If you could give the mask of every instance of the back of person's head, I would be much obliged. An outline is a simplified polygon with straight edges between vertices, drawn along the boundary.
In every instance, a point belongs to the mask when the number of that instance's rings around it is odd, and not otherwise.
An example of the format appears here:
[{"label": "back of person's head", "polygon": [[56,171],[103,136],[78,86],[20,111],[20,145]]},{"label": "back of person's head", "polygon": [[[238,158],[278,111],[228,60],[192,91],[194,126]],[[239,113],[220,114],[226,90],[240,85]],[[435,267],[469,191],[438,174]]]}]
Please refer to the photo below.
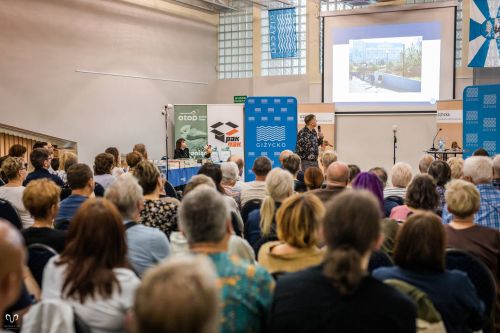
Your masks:
[{"label": "back of person's head", "polygon": [[213,162],[207,162],[199,169],[198,174],[202,174],[207,176],[211,178],[214,182],[218,191],[221,193],[224,193],[224,190],[221,185],[222,179],[222,173],[220,165],[212,163]]},{"label": "back of person's head", "polygon": [[500,178],[500,154],[496,154],[494,158],[493,159],[493,176],[496,178]]},{"label": "back of person's head", "polygon": [[327,185],[336,186],[346,186],[349,180],[349,170],[348,165],[342,162],[338,161],[334,162],[328,167],[326,177]]},{"label": "back of person's head", "polygon": [[411,215],[404,223],[397,236],[394,253],[394,260],[396,265],[404,269],[425,272],[443,272],[445,268],[445,254],[446,238],[445,231],[440,218],[436,215],[430,212],[426,212]]},{"label": "back of person's head", "polygon": [[271,161],[268,157],[262,156],[255,159],[252,169],[253,173],[257,176],[259,176],[266,177],[269,172],[270,172],[272,168],[272,163]]},{"label": "back of person's head", "polygon": [[41,141],[37,141],[33,144],[32,149],[34,150],[40,148],[46,148],[48,147],[48,143],[46,142]]},{"label": "back of person's head", "polygon": [[108,147],[107,149],[106,147],[105,153],[109,153],[109,154],[113,155],[114,159],[114,167],[119,167],[120,156],[119,153],[118,149],[115,147]]},{"label": "back of person's head", "polygon": [[308,190],[320,189],[324,181],[324,175],[321,169],[317,167],[311,167],[307,168],[304,174],[304,182]]},{"label": "back of person's head", "polygon": [[91,199],[85,201],[80,207],[73,218],[68,231],[66,247],[61,254],[60,260],[55,264],[67,264],[62,290],[64,298],[76,298],[82,303],[89,298],[110,298],[115,290],[121,291],[120,285],[113,271],[114,268],[130,267],[126,259],[127,249],[124,226],[119,213],[115,206],[110,201],[103,199]]},{"label": "back of person's head", "polygon": [[391,170],[391,182],[394,187],[401,188],[406,188],[411,181],[413,176],[413,173],[412,168],[408,163],[402,162],[397,162],[393,167]]},{"label": "back of person's head", "polygon": [[134,170],[138,163],[139,163],[143,160],[143,156],[139,153],[135,151],[132,152],[126,155],[126,159],[127,165]]},{"label": "back of person's head", "polygon": [[435,182],[437,186],[443,186],[451,180],[451,169],[448,164],[444,161],[440,160],[435,160],[437,161],[432,162],[428,169],[428,174],[433,177]]},{"label": "back of person's head", "polygon": [[461,179],[463,175],[463,169],[464,161],[462,158],[458,157],[452,157],[447,160],[448,165],[450,166],[451,174],[451,179]]},{"label": "back of person's head", "polygon": [[54,216],[57,211],[61,189],[51,180],[47,178],[33,180],[28,184],[23,192],[23,202],[24,206],[29,212],[34,219],[44,219],[53,214]]},{"label": "back of person's head", "polygon": [[12,157],[24,157],[25,154],[27,150],[25,146],[18,144],[14,144],[9,148],[8,155]]},{"label": "back of person's head", "polygon": [[407,189],[405,200],[406,205],[413,208],[427,210],[431,211],[437,208],[439,204],[439,197],[434,180],[431,176],[424,174],[415,176],[410,184]]},{"label": "back of person's head", "polygon": [[293,151],[286,149],[288,150],[284,150],[280,153],[279,158],[279,160],[281,164],[282,165],[283,165],[283,161],[291,155],[294,154]]},{"label": "back of person's head", "polygon": [[105,198],[112,202],[117,207],[120,214],[124,220],[133,220],[141,207],[141,205],[143,198],[143,191],[136,178],[129,174],[124,174],[114,181],[105,191]]},{"label": "back of person's head", "polygon": [[356,177],[361,171],[359,167],[357,165],[353,164],[349,164],[348,166],[349,170],[349,183],[353,182],[353,181]]},{"label": "back of person's head", "polygon": [[372,193],[377,199],[381,208],[381,211],[383,211],[384,203],[384,199],[382,182],[380,180],[374,173],[370,172],[361,172],[357,176],[352,183],[352,187],[356,189],[364,189]]},{"label": "back of person's head", "polygon": [[228,208],[223,196],[214,189],[202,184],[194,190],[190,191],[183,199],[179,208],[178,215],[180,225],[182,230],[186,236],[189,244],[204,243],[208,243],[215,244],[221,242],[228,233],[228,226],[227,222],[230,217]]},{"label": "back of person's head", "polygon": [[380,213],[379,205],[375,197],[367,191],[361,190],[354,190],[339,194],[336,198],[327,204],[323,227],[325,240],[328,251],[324,262],[323,274],[332,281],[333,285],[338,289],[341,295],[346,295],[353,292],[366,274],[362,266],[362,258],[375,248],[381,236]]},{"label": "back of person's head", "polygon": [[219,298],[216,272],[213,265],[207,257],[199,256],[186,256],[174,257],[148,270],[136,292],[134,306],[134,319],[136,332],[141,333],[218,333],[219,315]]},{"label": "back of person's head", "polygon": [[8,181],[16,179],[21,176],[19,171],[26,169],[25,167],[24,160],[20,157],[7,157],[3,162],[1,168],[1,169]]},{"label": "back of person's head", "polygon": [[60,165],[60,161],[59,158],[54,158],[52,159],[50,164],[52,169],[55,171],[59,170]]},{"label": "back of person's head", "polygon": [[183,194],[184,196],[188,194],[188,193],[196,188],[201,185],[205,185],[216,190],[216,186],[214,182],[211,178],[207,176],[202,174],[198,174],[198,175],[193,176],[189,181],[184,188]]},{"label": "back of person's head", "polygon": [[463,172],[463,177],[468,180],[474,183],[474,184],[487,183],[491,182],[493,177],[493,164],[490,158],[482,156],[473,156],[468,158],[464,161]]},{"label": "back of person's head", "polygon": [[291,154],[283,160],[283,168],[288,171],[295,177],[301,168],[301,158],[296,154]]},{"label": "back of person's head", "polygon": [[143,159],[148,159],[148,157],[147,150],[145,145],[141,143],[137,143],[139,144],[135,144],[133,148],[133,151],[140,153],[142,155]]},{"label": "back of person's head", "polygon": [[223,162],[220,167],[222,174],[222,178],[224,182],[234,182],[238,180],[239,174],[239,170],[237,164],[234,162]]},{"label": "back of person's head", "polygon": [[285,200],[282,205],[278,210],[276,215],[277,231],[277,235],[280,240],[296,248],[309,248],[318,244],[318,234],[325,212],[324,206],[320,199],[311,193],[305,193],[303,194],[297,194]]},{"label": "back of person's head", "polygon": [[454,216],[462,219],[470,217],[479,211],[480,205],[480,194],[475,185],[463,180],[454,180],[447,184],[445,195],[448,211]]},{"label": "back of person's head", "polygon": [[237,164],[239,171],[239,175],[241,175],[243,171],[244,165],[244,161],[242,157],[237,155],[231,155],[228,159],[227,163],[228,162],[233,162]]},{"label": "back of person's head", "polygon": [[71,152],[64,152],[61,154],[60,163],[60,168],[67,172],[70,167],[75,164],[78,163],[78,159],[77,155]]},{"label": "back of person's head", "polygon": [[84,189],[88,185],[90,180],[93,179],[93,175],[92,171],[89,166],[83,163],[76,163],[71,166],[67,171],[67,182],[72,190]]},{"label": "back of person's head", "polygon": [[30,161],[34,168],[37,169],[48,168],[49,164],[48,162],[49,160],[50,154],[48,149],[42,148],[37,148],[32,150],[30,154]]},{"label": "back of person's head", "polygon": [[324,151],[321,157],[321,163],[324,169],[326,170],[332,163],[337,161],[338,158],[336,153],[335,152],[331,150]]},{"label": "back of person's head", "polygon": [[95,175],[98,175],[111,174],[111,171],[114,165],[114,156],[108,153],[100,153],[95,157],[94,164],[94,169]]},{"label": "back of person's head", "polygon": [[14,228],[12,224],[5,220],[0,219],[0,303],[0,313],[4,314],[4,311],[17,300],[21,289],[21,285],[23,278],[23,266],[25,259],[24,242],[19,232]]},{"label": "back of person's head", "polygon": [[143,188],[143,195],[147,195],[153,193],[156,189],[158,185],[160,174],[158,167],[151,162],[146,160],[139,162],[135,168],[134,175],[138,180],[139,185]]},{"label": "back of person's head", "polygon": [[380,180],[382,183],[383,188],[385,188],[387,184],[388,176],[387,172],[384,168],[380,167],[373,167],[368,171],[374,173]]},{"label": "back of person's head", "polygon": [[489,157],[489,153],[483,148],[479,148],[473,152],[472,156],[480,156]]},{"label": "back of person's head", "polygon": [[435,161],[435,159],[432,155],[428,154],[426,154],[422,156],[419,161],[419,169],[420,173],[424,174],[428,172],[429,167],[431,164],[431,163]]}]

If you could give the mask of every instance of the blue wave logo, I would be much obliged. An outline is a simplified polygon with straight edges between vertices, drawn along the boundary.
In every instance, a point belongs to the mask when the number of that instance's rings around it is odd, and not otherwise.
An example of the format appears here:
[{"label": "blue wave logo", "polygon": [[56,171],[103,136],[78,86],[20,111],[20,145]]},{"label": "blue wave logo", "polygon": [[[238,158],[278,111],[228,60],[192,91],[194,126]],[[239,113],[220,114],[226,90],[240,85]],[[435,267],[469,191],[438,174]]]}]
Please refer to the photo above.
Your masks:
[{"label": "blue wave logo", "polygon": [[285,126],[258,126],[256,130],[257,130],[257,141],[285,141],[286,137],[286,130]]}]

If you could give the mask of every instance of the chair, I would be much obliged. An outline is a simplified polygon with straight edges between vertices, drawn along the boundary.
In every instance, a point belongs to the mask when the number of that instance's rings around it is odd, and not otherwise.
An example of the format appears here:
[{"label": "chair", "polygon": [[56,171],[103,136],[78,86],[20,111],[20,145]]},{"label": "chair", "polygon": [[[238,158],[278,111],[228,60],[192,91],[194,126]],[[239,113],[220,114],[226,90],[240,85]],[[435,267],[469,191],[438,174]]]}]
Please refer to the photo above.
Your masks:
[{"label": "chair", "polygon": [[104,197],[104,193],[105,191],[104,187],[100,184],[96,182],[95,185],[94,189],[94,193],[96,197]]},{"label": "chair", "polygon": [[395,203],[398,205],[404,205],[404,199],[402,197],[398,196],[390,196],[384,199]]},{"label": "chair", "polygon": [[43,272],[45,267],[48,262],[53,256],[57,255],[57,252],[52,248],[44,244],[35,243],[28,246],[28,266],[33,276],[41,288],[43,280]]},{"label": "chair", "polygon": [[254,199],[247,202],[242,206],[241,211],[241,216],[244,224],[246,225],[249,213],[256,209],[259,209],[262,203],[262,200],[256,199]]},{"label": "chair", "polygon": [[20,217],[17,211],[14,207],[10,202],[6,200],[0,199],[0,218],[2,218],[8,221],[14,225],[18,230],[22,230],[22,222]]},{"label": "chair", "polygon": [[65,231],[69,229],[70,221],[69,219],[63,219],[61,220],[55,221],[54,225],[54,229],[58,230]]},{"label": "chair", "polygon": [[485,312],[489,319],[483,328],[483,332],[493,332],[491,317],[492,312],[495,305],[496,293],[496,285],[494,276],[485,264],[468,252],[458,249],[450,248],[446,250],[446,269],[451,270],[455,269],[465,272],[476,289],[478,296],[483,302],[485,306]]},{"label": "chair", "polygon": [[237,214],[236,212],[232,211],[231,213],[231,217],[232,225],[234,233],[238,236],[243,237],[243,230],[241,230],[240,226],[239,226]]},{"label": "chair", "polygon": [[375,270],[378,268],[383,267],[388,267],[393,266],[393,262],[389,255],[384,252],[380,251],[373,251],[371,255],[368,266],[368,270],[370,274]]},{"label": "chair", "polygon": [[164,186],[165,194],[169,197],[173,197],[171,198],[179,199],[179,197],[177,195],[177,193],[174,187],[170,182],[166,181],[165,182]]}]

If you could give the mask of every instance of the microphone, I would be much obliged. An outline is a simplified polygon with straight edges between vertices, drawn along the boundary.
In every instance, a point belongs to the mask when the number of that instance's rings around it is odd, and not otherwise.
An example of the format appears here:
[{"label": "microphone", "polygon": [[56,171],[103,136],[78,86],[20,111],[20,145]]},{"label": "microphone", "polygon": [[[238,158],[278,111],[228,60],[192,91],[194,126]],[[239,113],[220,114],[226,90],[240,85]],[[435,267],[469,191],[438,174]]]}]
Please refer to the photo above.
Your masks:
[{"label": "microphone", "polygon": [[394,144],[398,143],[397,142],[397,138],[396,135],[398,127],[398,125],[392,125],[392,129],[394,134]]},{"label": "microphone", "polygon": [[321,127],[322,126],[318,125],[318,132],[321,132]]},{"label": "microphone", "polygon": [[438,150],[435,147],[435,140],[440,132],[441,130],[442,132],[442,128],[439,128],[436,134],[433,139],[433,141],[432,148],[429,150],[434,151]]}]

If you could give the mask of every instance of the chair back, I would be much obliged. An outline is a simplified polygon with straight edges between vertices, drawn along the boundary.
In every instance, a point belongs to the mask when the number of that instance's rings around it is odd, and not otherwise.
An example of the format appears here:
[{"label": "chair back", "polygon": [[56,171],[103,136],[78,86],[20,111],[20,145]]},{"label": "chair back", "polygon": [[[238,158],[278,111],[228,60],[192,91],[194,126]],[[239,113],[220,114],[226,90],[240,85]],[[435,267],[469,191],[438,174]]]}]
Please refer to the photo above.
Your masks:
[{"label": "chair back", "polygon": [[14,225],[18,230],[22,230],[22,222],[20,217],[17,211],[14,207],[9,201],[2,199],[0,199],[0,218],[2,218],[8,221]]},{"label": "chair back", "polygon": [[404,199],[402,197],[398,196],[390,196],[384,199],[395,203],[398,205],[404,205]]},{"label": "chair back", "polygon": [[165,194],[169,197],[173,197],[171,198],[179,199],[179,198],[176,191],[174,187],[170,182],[166,181],[165,182],[164,186]]},{"label": "chair back", "polygon": [[376,269],[382,267],[388,267],[393,266],[393,262],[389,255],[382,251],[373,251],[370,258],[368,266],[368,270],[370,274]]},{"label": "chair back", "polygon": [[28,246],[28,266],[33,276],[41,288],[43,280],[43,272],[45,267],[48,262],[53,256],[57,255],[57,252],[52,248],[44,244],[35,243]]},{"label": "chair back", "polygon": [[246,225],[247,219],[248,221],[248,216],[250,213],[251,212],[256,209],[259,209],[262,203],[262,200],[256,199],[254,199],[247,202],[242,206],[241,211],[241,216],[244,224]]}]

